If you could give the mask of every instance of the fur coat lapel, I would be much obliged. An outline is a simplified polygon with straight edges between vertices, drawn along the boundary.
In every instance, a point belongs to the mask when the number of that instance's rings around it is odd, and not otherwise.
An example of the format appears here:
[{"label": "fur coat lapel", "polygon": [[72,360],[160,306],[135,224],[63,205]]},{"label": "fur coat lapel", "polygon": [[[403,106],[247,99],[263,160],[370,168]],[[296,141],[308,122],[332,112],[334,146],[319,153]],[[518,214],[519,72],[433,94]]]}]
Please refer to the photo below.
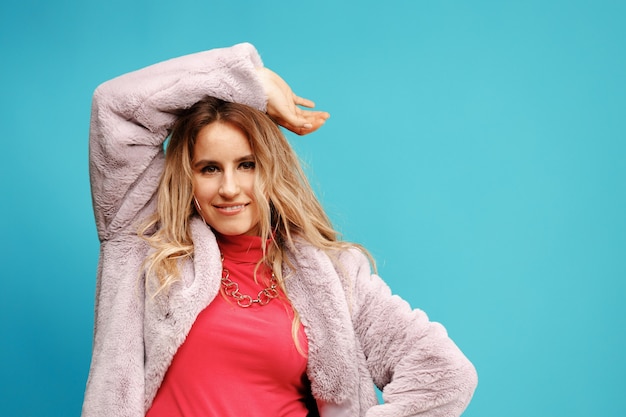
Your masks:
[{"label": "fur coat lapel", "polygon": [[296,270],[285,270],[287,292],[295,308],[299,313],[307,335],[309,344],[308,374],[314,396],[319,400],[329,403],[339,404],[356,397],[359,377],[356,355],[355,335],[345,292],[337,272],[329,257],[320,250],[305,244],[298,244],[289,256]]},{"label": "fur coat lapel", "polygon": [[172,285],[168,293],[162,293],[153,298],[148,294],[154,294],[156,287],[148,288],[145,304],[145,328],[144,333],[146,354],[145,375],[146,399],[146,408],[151,404],[174,355],[187,336],[198,314],[211,302],[218,292],[219,288],[222,268],[220,252],[213,234],[200,218],[194,217],[191,221],[191,233],[195,248],[193,262],[183,262],[180,266],[182,279]]}]

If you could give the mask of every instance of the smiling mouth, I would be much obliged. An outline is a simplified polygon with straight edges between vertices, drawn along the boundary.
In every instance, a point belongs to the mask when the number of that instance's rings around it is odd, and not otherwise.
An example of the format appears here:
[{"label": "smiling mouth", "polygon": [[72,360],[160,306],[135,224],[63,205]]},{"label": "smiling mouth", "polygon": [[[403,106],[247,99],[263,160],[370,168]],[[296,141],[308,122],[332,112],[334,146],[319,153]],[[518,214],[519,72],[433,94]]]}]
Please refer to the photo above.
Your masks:
[{"label": "smiling mouth", "polygon": [[234,213],[240,211],[245,208],[248,204],[237,204],[239,205],[225,206],[221,206],[215,205],[214,207],[220,211],[227,213]]},{"label": "smiling mouth", "polygon": [[243,205],[230,206],[226,207],[218,207],[221,209],[227,211],[235,211],[240,209],[244,207],[245,205],[241,204]]}]

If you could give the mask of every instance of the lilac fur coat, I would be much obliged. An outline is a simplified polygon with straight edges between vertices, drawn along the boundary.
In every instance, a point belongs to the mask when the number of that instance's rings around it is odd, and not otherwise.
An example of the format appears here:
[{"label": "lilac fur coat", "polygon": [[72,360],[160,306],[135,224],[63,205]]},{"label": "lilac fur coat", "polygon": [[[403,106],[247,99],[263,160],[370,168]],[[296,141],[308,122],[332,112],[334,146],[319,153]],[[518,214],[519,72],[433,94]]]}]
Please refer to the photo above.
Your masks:
[{"label": "lilac fur coat", "polygon": [[[189,107],[207,94],[264,110],[266,98],[254,68],[263,64],[252,44],[241,44],[230,48],[213,50],[170,60],[114,79],[99,86],[94,93],[90,134],[90,169],[93,203],[101,248],[97,278],[95,325],[92,359],[83,406],[83,417],[143,417],[154,397],[174,355],[188,333],[197,315],[218,294],[221,272],[220,256],[214,235],[198,217],[190,223],[196,255],[182,266],[182,280],[174,285],[169,293],[155,298],[147,296],[140,270],[149,248],[137,235],[137,223],[154,211],[156,190],[164,163],[163,143],[175,119],[174,110]],[[386,417],[417,416],[459,416],[468,404],[477,382],[474,367],[449,338],[441,325],[428,321],[426,315],[392,294],[383,281],[371,272],[367,259],[356,250],[346,251],[333,261],[325,253],[301,243],[289,253],[295,267],[286,283],[289,296],[300,315],[309,341],[308,374],[321,417],[348,416]],[[378,405],[373,385],[382,388],[385,404]]]}]

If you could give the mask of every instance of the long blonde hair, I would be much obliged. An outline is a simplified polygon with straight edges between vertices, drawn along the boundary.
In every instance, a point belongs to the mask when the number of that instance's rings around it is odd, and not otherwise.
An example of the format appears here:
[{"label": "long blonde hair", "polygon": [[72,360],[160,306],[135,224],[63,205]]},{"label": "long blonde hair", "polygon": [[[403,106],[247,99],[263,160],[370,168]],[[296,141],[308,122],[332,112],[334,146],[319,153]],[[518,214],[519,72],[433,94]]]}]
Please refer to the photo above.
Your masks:
[{"label": "long blonde hair", "polygon": [[178,264],[180,260],[192,256],[194,249],[189,226],[191,217],[197,213],[193,200],[192,171],[191,164],[196,139],[200,130],[211,123],[219,122],[232,124],[246,134],[255,157],[256,173],[254,196],[260,212],[259,230],[263,242],[269,242],[265,247],[262,262],[270,266],[284,292],[283,262],[287,262],[286,249],[294,246],[294,239],[299,238],[314,246],[329,252],[337,249],[360,246],[338,240],[338,235],[315,195],[301,167],[299,159],[278,127],[265,113],[244,105],[225,101],[211,97],[207,97],[188,109],[181,112],[172,130],[166,151],[165,166],[158,190],[156,214],[141,226],[139,233],[154,249],[145,262],[146,276],[158,278],[158,292],[168,289],[171,284],[179,280]]}]

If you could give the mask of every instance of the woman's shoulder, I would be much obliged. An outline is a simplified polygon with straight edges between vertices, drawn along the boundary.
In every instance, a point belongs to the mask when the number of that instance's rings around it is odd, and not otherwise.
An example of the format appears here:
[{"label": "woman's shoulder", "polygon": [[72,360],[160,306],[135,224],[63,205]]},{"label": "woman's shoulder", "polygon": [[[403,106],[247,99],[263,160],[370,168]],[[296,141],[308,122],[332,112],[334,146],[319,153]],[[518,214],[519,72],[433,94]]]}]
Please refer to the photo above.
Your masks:
[{"label": "woman's shoulder", "polygon": [[365,249],[359,245],[345,242],[333,246],[329,248],[322,248],[300,239],[295,242],[294,248],[291,252],[289,257],[293,262],[296,269],[303,269],[315,271],[316,273],[326,275],[326,279],[334,277],[340,281],[344,290],[351,292],[353,287],[360,281],[366,279],[372,275],[373,265],[373,261]]}]

